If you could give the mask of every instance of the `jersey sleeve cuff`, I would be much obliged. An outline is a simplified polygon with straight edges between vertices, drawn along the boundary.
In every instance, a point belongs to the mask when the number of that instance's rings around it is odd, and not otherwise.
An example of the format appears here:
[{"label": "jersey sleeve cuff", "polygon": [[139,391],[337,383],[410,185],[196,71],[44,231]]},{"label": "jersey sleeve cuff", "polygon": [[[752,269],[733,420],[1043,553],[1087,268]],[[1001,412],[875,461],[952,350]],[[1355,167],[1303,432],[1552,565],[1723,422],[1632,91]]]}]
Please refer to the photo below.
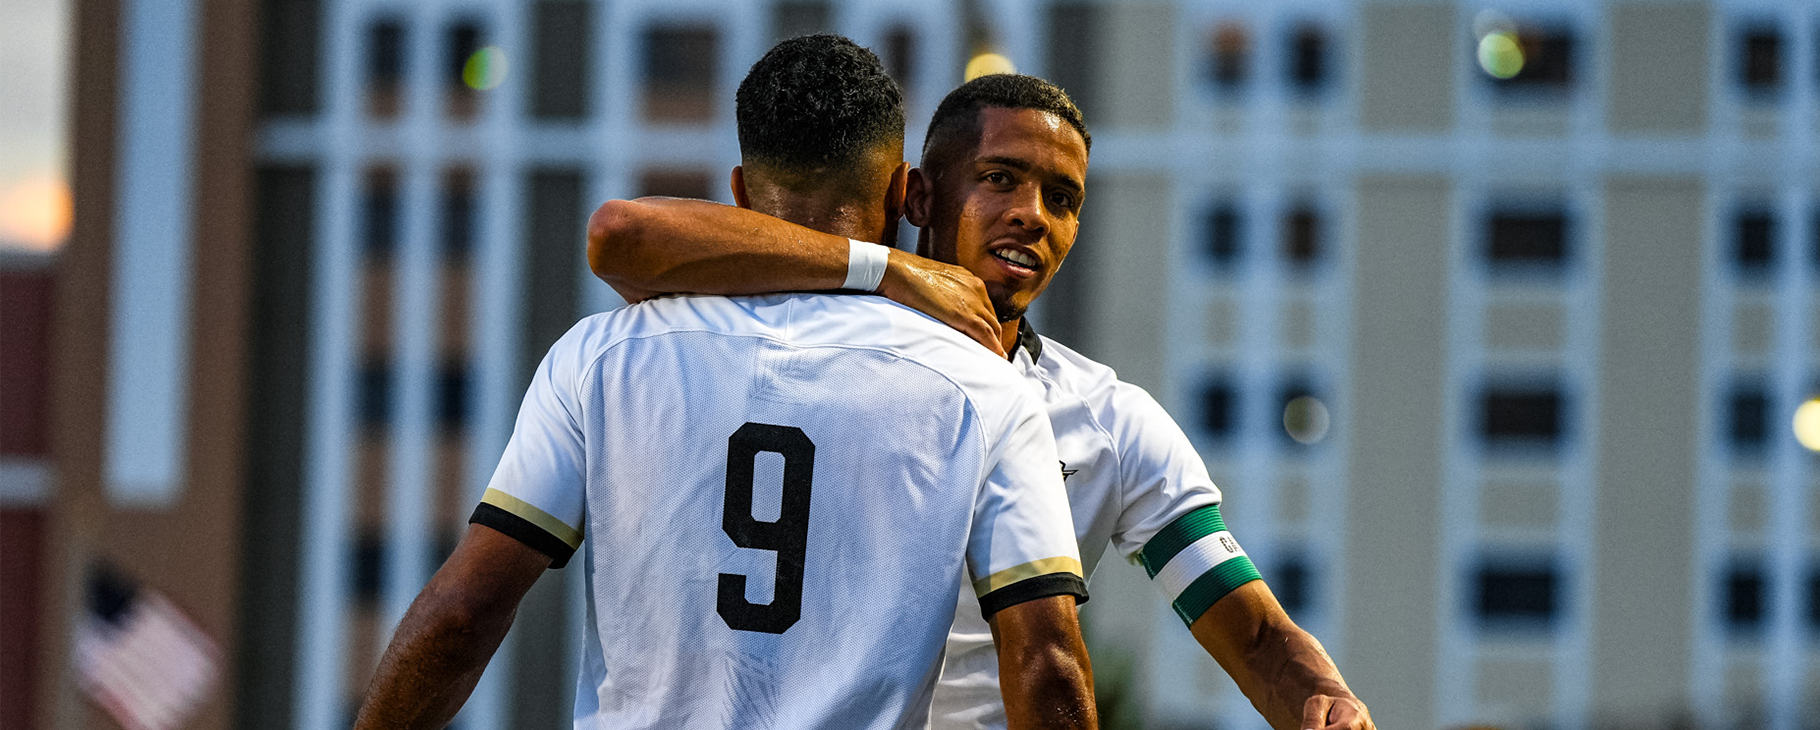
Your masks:
[{"label": "jersey sleeve cuff", "polygon": [[469,519],[469,523],[482,525],[505,534],[550,557],[550,569],[564,568],[582,541],[580,532],[526,502],[490,488]]},{"label": "jersey sleeve cuff", "polygon": [[1047,574],[1025,579],[1002,587],[980,596],[979,600],[982,616],[989,618],[1002,610],[1024,602],[1061,595],[1074,595],[1077,604],[1086,602],[1088,598],[1085,581],[1079,575],[1064,572]]}]

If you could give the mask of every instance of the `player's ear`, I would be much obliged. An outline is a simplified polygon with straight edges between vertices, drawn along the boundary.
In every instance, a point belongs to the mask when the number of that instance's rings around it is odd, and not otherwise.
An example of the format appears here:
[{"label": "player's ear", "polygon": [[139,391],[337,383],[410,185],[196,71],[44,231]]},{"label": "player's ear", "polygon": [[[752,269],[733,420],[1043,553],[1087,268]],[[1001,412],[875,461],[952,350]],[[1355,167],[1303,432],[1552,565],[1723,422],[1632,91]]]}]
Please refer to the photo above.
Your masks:
[{"label": "player's ear", "polygon": [[908,174],[910,167],[908,162],[900,162],[892,173],[884,201],[887,225],[895,227],[898,218],[904,215],[904,208],[906,196]]},{"label": "player's ear", "polygon": [[732,168],[730,179],[730,186],[736,207],[750,209],[750,202],[743,176],[743,166],[736,166]]},{"label": "player's ear", "polygon": [[911,224],[921,228],[926,228],[930,215],[930,208],[932,204],[933,186],[922,168],[909,168],[905,177],[904,200],[904,216]]}]

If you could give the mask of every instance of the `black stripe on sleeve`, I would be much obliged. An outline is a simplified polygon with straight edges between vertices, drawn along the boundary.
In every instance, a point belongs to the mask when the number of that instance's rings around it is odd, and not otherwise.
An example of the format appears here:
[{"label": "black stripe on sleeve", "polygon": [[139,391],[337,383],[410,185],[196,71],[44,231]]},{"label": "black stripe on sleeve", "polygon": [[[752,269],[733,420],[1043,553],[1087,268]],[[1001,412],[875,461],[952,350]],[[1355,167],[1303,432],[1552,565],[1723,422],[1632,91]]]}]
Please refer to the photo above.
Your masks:
[{"label": "black stripe on sleeve", "polygon": [[1085,582],[1080,576],[1069,573],[1052,573],[1031,578],[999,588],[979,598],[982,615],[989,618],[1004,609],[1028,601],[1060,595],[1071,595],[1076,597],[1077,605],[1089,600]]},{"label": "black stripe on sleeve", "polygon": [[575,551],[562,540],[525,519],[492,504],[482,502],[478,505],[469,520],[470,523],[482,525],[505,534],[552,558],[549,569],[560,569],[566,566]]}]

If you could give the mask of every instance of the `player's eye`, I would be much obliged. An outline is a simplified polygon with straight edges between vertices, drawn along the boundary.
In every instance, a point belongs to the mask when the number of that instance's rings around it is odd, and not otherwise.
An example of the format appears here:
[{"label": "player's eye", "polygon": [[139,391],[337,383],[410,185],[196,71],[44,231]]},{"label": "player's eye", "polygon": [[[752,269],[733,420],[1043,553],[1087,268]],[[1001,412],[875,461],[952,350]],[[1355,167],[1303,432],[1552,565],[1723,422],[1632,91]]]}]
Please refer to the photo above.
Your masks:
[{"label": "player's eye", "polygon": [[1010,175],[1002,171],[995,170],[984,174],[983,179],[990,184],[1000,186],[1009,185],[1012,181]]},{"label": "player's eye", "polygon": [[1074,207],[1074,200],[1073,196],[1065,192],[1056,192],[1050,194],[1050,204],[1059,209],[1066,210],[1072,210]]}]

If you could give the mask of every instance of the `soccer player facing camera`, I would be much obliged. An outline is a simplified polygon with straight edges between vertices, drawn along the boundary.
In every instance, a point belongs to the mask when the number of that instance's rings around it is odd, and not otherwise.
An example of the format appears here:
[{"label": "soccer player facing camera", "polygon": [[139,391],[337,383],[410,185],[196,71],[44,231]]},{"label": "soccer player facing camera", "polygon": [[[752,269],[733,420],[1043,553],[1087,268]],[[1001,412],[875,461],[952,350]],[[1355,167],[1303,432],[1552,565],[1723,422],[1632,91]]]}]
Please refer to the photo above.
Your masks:
[{"label": "soccer player facing camera", "polygon": [[[520,599],[541,573],[585,549],[588,612],[575,711],[576,727],[876,729],[925,727],[959,590],[990,620],[1006,675],[1003,699],[1017,727],[1095,728],[1089,668],[1074,604],[1086,595],[1053,439],[1039,398],[1010,364],[940,323],[883,298],[810,293],[753,297],[667,296],[582,320],[555,344],[536,371],[502,460],[462,542],[407,612],[383,658],[357,722],[358,728],[441,727],[455,714],[505,633]],[[732,177],[739,202],[842,241],[848,287],[873,288],[886,263],[882,247],[849,239],[885,240],[895,228],[906,182],[901,94],[872,53],[834,35],[785,41],[756,63],[737,92],[742,163]]]},{"label": "soccer player facing camera", "polygon": [[[1221,495],[1186,436],[1154,399],[1104,366],[1034,331],[1022,315],[1049,283],[1073,246],[1084,199],[1090,135],[1076,106],[1058,87],[1029,76],[995,75],[976,78],[947,95],[929,124],[920,167],[907,175],[906,218],[921,228],[918,257],[893,250],[878,292],[949,323],[1009,360],[1043,393],[1070,499],[1083,564],[1091,572],[1108,544],[1143,567],[1203,648],[1227,671],[1276,730],[1367,730],[1375,725],[1318,641],[1291,622],[1221,519]],[[838,288],[845,271],[846,241],[744,209],[691,200],[652,198],[603,204],[590,221],[589,257],[594,272],[631,302],[665,291],[734,294]],[[937,698],[935,728],[1001,728],[1008,722],[996,692],[1002,678],[986,624],[965,598],[959,605]]]}]

